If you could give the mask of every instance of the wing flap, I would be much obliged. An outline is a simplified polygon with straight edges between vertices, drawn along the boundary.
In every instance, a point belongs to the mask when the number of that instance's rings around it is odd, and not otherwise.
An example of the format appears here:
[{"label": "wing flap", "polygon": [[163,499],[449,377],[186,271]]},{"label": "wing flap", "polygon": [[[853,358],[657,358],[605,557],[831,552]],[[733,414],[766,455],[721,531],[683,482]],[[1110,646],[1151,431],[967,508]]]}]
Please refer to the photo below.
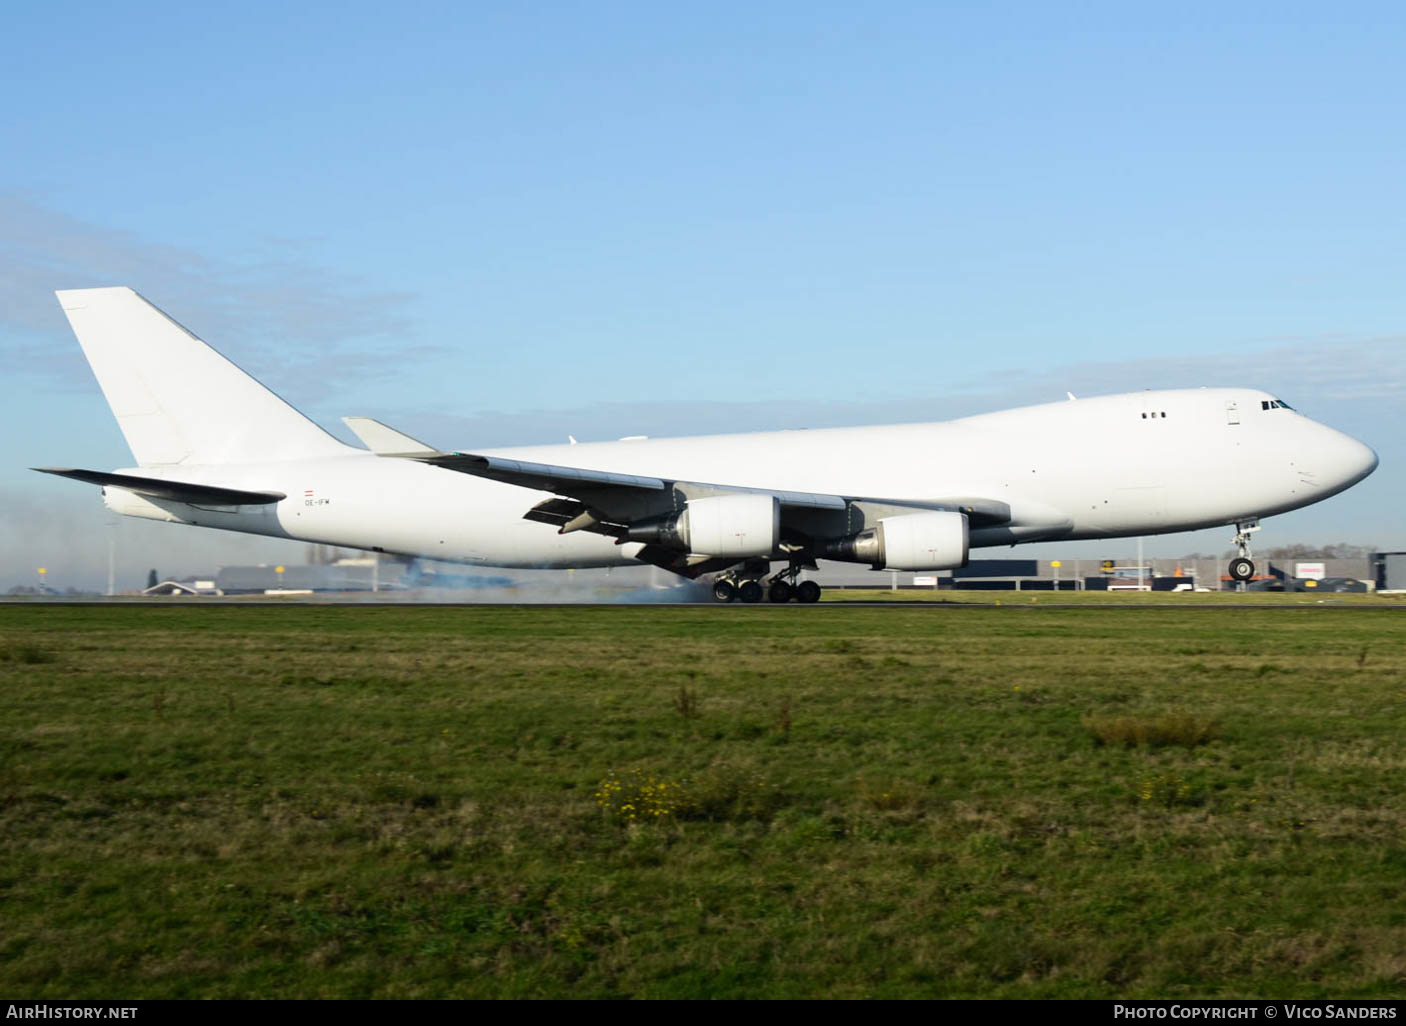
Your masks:
[{"label": "wing flap", "polygon": [[553,497],[537,504],[524,515],[522,519],[556,526],[560,534],[570,533],[576,530],[584,530],[608,536],[623,542],[626,536],[626,525],[607,521],[587,504],[575,499]]}]

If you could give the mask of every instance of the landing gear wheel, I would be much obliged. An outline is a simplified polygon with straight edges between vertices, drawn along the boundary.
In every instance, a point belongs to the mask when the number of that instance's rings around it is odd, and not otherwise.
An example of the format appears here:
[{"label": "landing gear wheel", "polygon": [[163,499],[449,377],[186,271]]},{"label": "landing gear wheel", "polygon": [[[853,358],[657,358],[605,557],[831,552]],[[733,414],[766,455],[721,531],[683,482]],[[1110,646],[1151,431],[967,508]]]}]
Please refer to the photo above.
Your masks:
[{"label": "landing gear wheel", "polygon": [[770,586],[767,597],[771,603],[782,604],[789,602],[794,596],[794,590],[790,584],[783,580],[776,580]]},{"label": "landing gear wheel", "polygon": [[715,599],[720,602],[727,603],[733,602],[737,597],[737,588],[729,581],[725,579],[719,579],[714,582],[712,588],[712,592]]},{"label": "landing gear wheel", "polygon": [[763,596],[763,587],[758,581],[750,580],[741,584],[737,589],[738,597],[745,603],[755,603],[760,601]]},{"label": "landing gear wheel", "polygon": [[1243,584],[1253,577],[1255,570],[1251,557],[1250,536],[1261,529],[1258,520],[1254,518],[1235,522],[1236,534],[1233,541],[1238,555],[1229,562],[1229,576],[1235,581]]},{"label": "landing gear wheel", "polygon": [[800,583],[796,588],[796,601],[803,603],[814,603],[819,601],[821,593],[821,587],[813,581],[806,580]]}]

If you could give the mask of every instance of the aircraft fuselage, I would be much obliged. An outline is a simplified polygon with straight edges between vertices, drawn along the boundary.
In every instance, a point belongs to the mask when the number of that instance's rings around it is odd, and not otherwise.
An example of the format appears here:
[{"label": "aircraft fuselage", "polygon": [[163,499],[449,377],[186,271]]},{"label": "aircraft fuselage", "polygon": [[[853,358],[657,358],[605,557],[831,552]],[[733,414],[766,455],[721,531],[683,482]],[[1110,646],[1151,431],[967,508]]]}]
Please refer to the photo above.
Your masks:
[{"label": "aircraft fuselage", "polygon": [[[1378,462],[1370,447],[1281,405],[1273,396],[1253,389],[1210,388],[1150,391],[1038,405],[944,422],[542,446],[484,451],[525,461],[764,489],[883,497],[920,503],[973,495],[1010,505],[1010,523],[971,529],[973,547],[1176,532],[1236,523],[1300,508],[1338,493],[1368,475]],[[131,472],[182,481],[287,493],[283,501],[262,506],[202,508],[107,487],[104,499],[115,512],[154,519],[472,564],[506,567],[596,567],[636,564],[641,545],[586,532],[559,534],[554,526],[522,519],[524,514],[550,494],[346,446],[344,455],[253,464],[145,466]]]}]

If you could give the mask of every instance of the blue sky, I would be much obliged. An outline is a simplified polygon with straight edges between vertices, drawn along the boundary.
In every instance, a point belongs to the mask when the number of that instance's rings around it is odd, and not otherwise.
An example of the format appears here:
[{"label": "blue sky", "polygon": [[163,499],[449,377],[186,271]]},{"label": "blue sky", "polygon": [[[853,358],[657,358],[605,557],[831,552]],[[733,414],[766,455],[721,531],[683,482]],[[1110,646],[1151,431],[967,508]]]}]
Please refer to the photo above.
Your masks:
[{"label": "blue sky", "polygon": [[[725,5],[666,11],[655,5],[283,5],[114,7],[56,3],[9,12],[0,190],[0,350],[5,358],[3,496],[13,513],[0,536],[0,587],[24,577],[40,558],[91,584],[105,518],[91,490],[25,472],[26,465],[120,466],[130,460],[52,296],[53,288],[131,284],[322,422],[371,414],[446,446],[894,420],[931,419],[1078,394],[1167,386],[1233,383],[1261,386],[1377,447],[1383,467],[1348,496],[1268,523],[1262,543],[1350,541],[1406,549],[1401,400],[1406,396],[1406,138],[1400,130],[1404,10],[1398,4],[1183,6],[1158,10],[1131,5]],[[197,531],[126,536],[123,559],[178,571],[290,549]],[[1223,549],[1226,537],[1158,539],[1156,552]]]}]

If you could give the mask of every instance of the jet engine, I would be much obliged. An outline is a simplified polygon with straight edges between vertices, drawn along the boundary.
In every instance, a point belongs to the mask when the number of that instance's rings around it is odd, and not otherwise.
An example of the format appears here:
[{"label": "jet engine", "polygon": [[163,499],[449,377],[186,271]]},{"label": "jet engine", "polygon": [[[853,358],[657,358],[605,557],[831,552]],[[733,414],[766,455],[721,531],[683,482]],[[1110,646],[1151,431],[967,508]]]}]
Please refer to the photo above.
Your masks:
[{"label": "jet engine", "polygon": [[694,554],[715,557],[744,558],[770,556],[778,545],[780,534],[780,504],[775,496],[763,494],[729,494],[689,500],[682,512],[631,524],[628,529],[628,540],[678,549]]},{"label": "jet engine", "polygon": [[967,515],[958,512],[935,511],[900,515],[881,519],[876,526],[846,537],[827,541],[821,544],[817,553],[821,558],[868,563],[876,569],[909,570],[931,570],[952,569],[965,565],[968,558],[969,536]]}]

